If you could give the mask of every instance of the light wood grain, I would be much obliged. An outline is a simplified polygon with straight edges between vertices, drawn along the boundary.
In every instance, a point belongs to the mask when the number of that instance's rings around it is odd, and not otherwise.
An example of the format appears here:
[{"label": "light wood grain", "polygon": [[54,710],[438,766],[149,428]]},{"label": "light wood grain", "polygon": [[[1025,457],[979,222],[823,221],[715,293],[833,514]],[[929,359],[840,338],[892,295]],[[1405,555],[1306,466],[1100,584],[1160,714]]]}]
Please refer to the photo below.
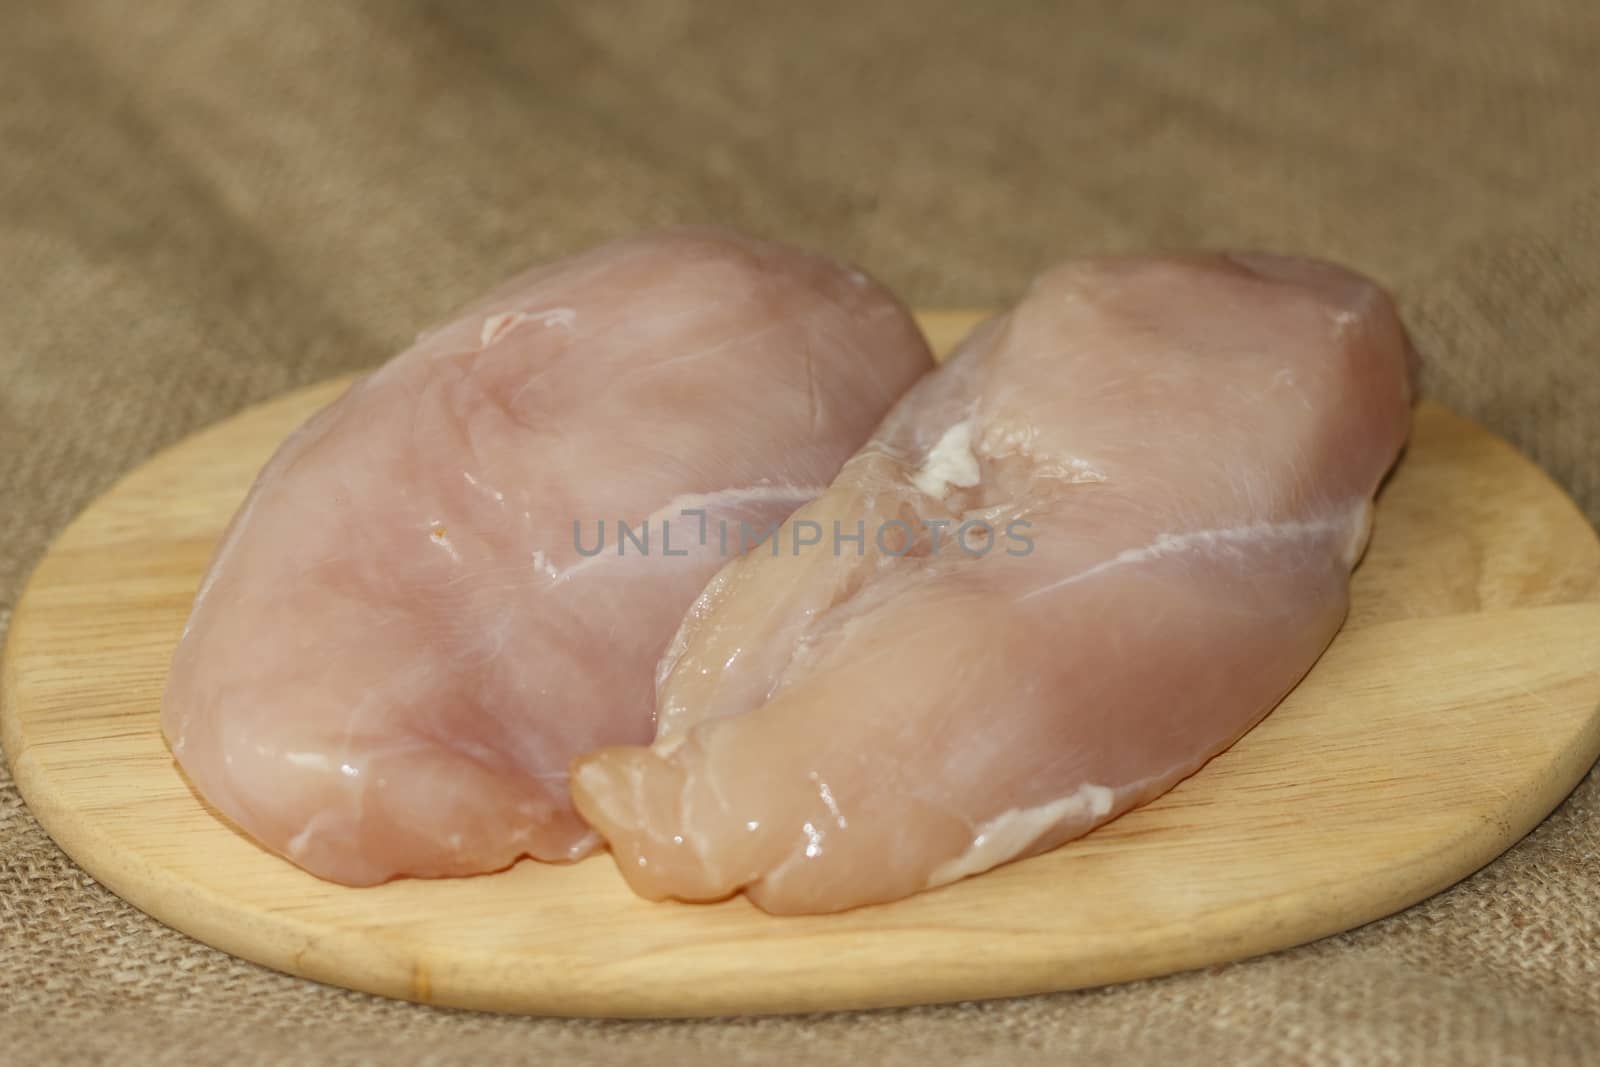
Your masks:
[{"label": "light wood grain", "polygon": [[[181,778],[159,734],[156,711],[169,657],[212,546],[262,461],[289,431],[344,386],[332,381],[242,413],[146,463],[88,509],[49,550],[15,612],[0,681],[4,747],[24,797],[45,827],[89,873],[148,913],[226,951],[299,975],[387,995],[490,1010],[591,1015],[696,1015],[848,1008],[1001,996],[1119,981],[1255,955],[1349,928],[1404,907],[1464,877],[1520,838],[1560,801],[1600,752],[1600,541],[1574,507],[1538,469],[1481,428],[1428,403],[1418,411],[1412,447],[1382,496],[1372,547],[1357,576],[1349,625],[1305,682],[1257,729],[1167,796],[1058,851],[895,904],[827,917],[773,919],[738,899],[712,906],[645,903],[629,894],[605,855],[566,867],[524,863],[495,876],[350,889],[319,881],[257,847],[210,812]],[[972,324],[971,314],[929,313],[923,319],[941,347]]]}]

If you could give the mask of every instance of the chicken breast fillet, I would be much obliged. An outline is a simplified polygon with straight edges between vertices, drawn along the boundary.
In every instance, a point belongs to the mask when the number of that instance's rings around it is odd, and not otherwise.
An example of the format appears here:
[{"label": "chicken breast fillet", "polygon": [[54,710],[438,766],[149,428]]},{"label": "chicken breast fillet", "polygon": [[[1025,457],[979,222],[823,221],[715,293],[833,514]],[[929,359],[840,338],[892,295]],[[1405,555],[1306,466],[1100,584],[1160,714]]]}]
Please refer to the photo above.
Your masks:
[{"label": "chicken breast fillet", "polygon": [[707,519],[773,524],[821,491],[904,390],[933,364],[913,321],[885,290],[851,269],[816,256],[719,232],[679,231],[612,244],[515,279],[357,384],[290,438],[267,464],[219,546],[177,650],[162,708],[163,729],[183,769],[202,795],[259,841],[316,874],[348,884],[495,870],[524,855],[559,861],[583,855],[596,839],[571,806],[566,775],[573,757],[603,745],[648,742],[654,733],[653,670],[686,609],[724,559],[725,546],[703,535]]},{"label": "chicken breast fillet", "polygon": [[607,839],[623,875],[642,896],[706,901],[741,891],[772,913],[818,913],[900,898],[1058,845],[1168,790],[1258,722],[1314,664],[1347,613],[1348,577],[1366,542],[1373,495],[1406,438],[1412,396],[1410,347],[1389,299],[1367,279],[1319,262],[1261,255],[1102,259],[1070,263],[1042,276],[1015,310],[976,329],[947,364],[913,388],[823,495],[791,517],[773,541],[722,569],[689,613],[658,674],[658,735],[653,745],[609,748],[578,761],[573,785],[578,808]]}]

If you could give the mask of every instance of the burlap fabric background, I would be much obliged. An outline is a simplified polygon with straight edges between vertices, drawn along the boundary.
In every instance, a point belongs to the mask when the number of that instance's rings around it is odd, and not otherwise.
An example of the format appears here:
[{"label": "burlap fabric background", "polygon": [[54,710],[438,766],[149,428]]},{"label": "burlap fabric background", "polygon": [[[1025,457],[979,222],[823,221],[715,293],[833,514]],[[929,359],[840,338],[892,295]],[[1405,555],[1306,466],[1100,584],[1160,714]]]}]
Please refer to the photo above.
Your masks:
[{"label": "burlap fabric background", "polygon": [[[1344,258],[1392,284],[1429,359],[1428,388],[1525,447],[1600,518],[1600,8],[1587,1],[1338,4],[704,3],[439,4],[416,2],[11,3],[0,5],[0,612],[7,612],[46,541],[94,495],[153,450],[251,402],[383,359],[427,324],[513,269],[627,231],[676,221],[713,220],[833,251],[863,263],[916,304],[1003,302],[1053,258],[1099,249],[1243,244]],[[1385,922],[1275,957],[1126,987],[1014,1001],[818,1018],[652,1023],[506,1019],[393,1003],[295,980],[221,955],[144,917],[82,875],[39,830],[0,771],[0,1062],[279,1062],[305,1055],[336,1062],[759,1063],[846,1059],[888,1064],[1157,1061],[1578,1063],[1600,1051],[1600,782],[1594,774],[1530,839],[1465,884]]]}]

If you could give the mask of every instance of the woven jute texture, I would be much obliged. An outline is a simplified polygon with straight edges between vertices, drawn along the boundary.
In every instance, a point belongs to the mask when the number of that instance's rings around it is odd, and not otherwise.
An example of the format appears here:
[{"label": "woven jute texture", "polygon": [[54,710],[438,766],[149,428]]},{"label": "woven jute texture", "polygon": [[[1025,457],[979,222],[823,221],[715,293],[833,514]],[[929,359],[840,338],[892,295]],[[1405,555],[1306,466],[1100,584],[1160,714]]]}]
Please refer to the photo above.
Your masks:
[{"label": "woven jute texture", "polygon": [[[1334,257],[1374,274],[1394,288],[1428,362],[1427,390],[1514,440],[1600,518],[1600,6],[1590,1],[1173,3],[755,2],[432,3],[419,0],[43,2],[0,2],[0,627],[47,541],[96,494],[154,450],[254,401],[384,359],[424,326],[515,269],[623,233],[674,222],[715,221],[852,258],[921,306],[1001,304],[1053,259],[1097,250],[1246,245]],[[234,960],[144,917],[83,875],[44,835],[0,771],[0,1062],[389,1062],[1017,1064],[1035,1062],[1593,1063],[1600,1052],[1600,780],[1594,773],[1528,840],[1455,889],[1372,926],[1268,958],[1116,988],[999,1002],[820,1017],[660,1023],[523,1019],[438,1010],[326,988]]]}]

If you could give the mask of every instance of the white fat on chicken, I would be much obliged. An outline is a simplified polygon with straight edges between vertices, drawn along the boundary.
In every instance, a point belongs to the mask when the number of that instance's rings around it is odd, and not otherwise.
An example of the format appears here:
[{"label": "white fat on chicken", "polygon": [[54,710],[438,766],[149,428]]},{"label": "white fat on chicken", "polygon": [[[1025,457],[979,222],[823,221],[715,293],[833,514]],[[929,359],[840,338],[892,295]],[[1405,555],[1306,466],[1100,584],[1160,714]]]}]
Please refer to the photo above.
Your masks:
[{"label": "white fat on chicken", "polygon": [[952,488],[971,488],[981,481],[981,472],[978,459],[973,449],[972,419],[966,419],[949,427],[929,452],[922,466],[911,478],[912,483],[918,490],[931,497],[944,498]]},{"label": "white fat on chicken", "polygon": [[926,888],[932,888],[986,871],[1013,858],[1054,827],[1067,820],[1082,822],[1086,827],[1110,815],[1115,799],[1115,791],[1107,786],[1085,783],[1074,792],[1051,802],[1025,809],[1013,808],[982,824],[974,834],[972,844],[965,852],[935,868],[929,878]]},{"label": "white fat on chicken", "polygon": [[577,315],[574,309],[563,307],[538,312],[508,311],[489,316],[483,322],[480,334],[480,346],[486,348],[493,345],[518,326],[531,322],[540,323],[547,327],[558,326],[570,331],[574,329]]}]

